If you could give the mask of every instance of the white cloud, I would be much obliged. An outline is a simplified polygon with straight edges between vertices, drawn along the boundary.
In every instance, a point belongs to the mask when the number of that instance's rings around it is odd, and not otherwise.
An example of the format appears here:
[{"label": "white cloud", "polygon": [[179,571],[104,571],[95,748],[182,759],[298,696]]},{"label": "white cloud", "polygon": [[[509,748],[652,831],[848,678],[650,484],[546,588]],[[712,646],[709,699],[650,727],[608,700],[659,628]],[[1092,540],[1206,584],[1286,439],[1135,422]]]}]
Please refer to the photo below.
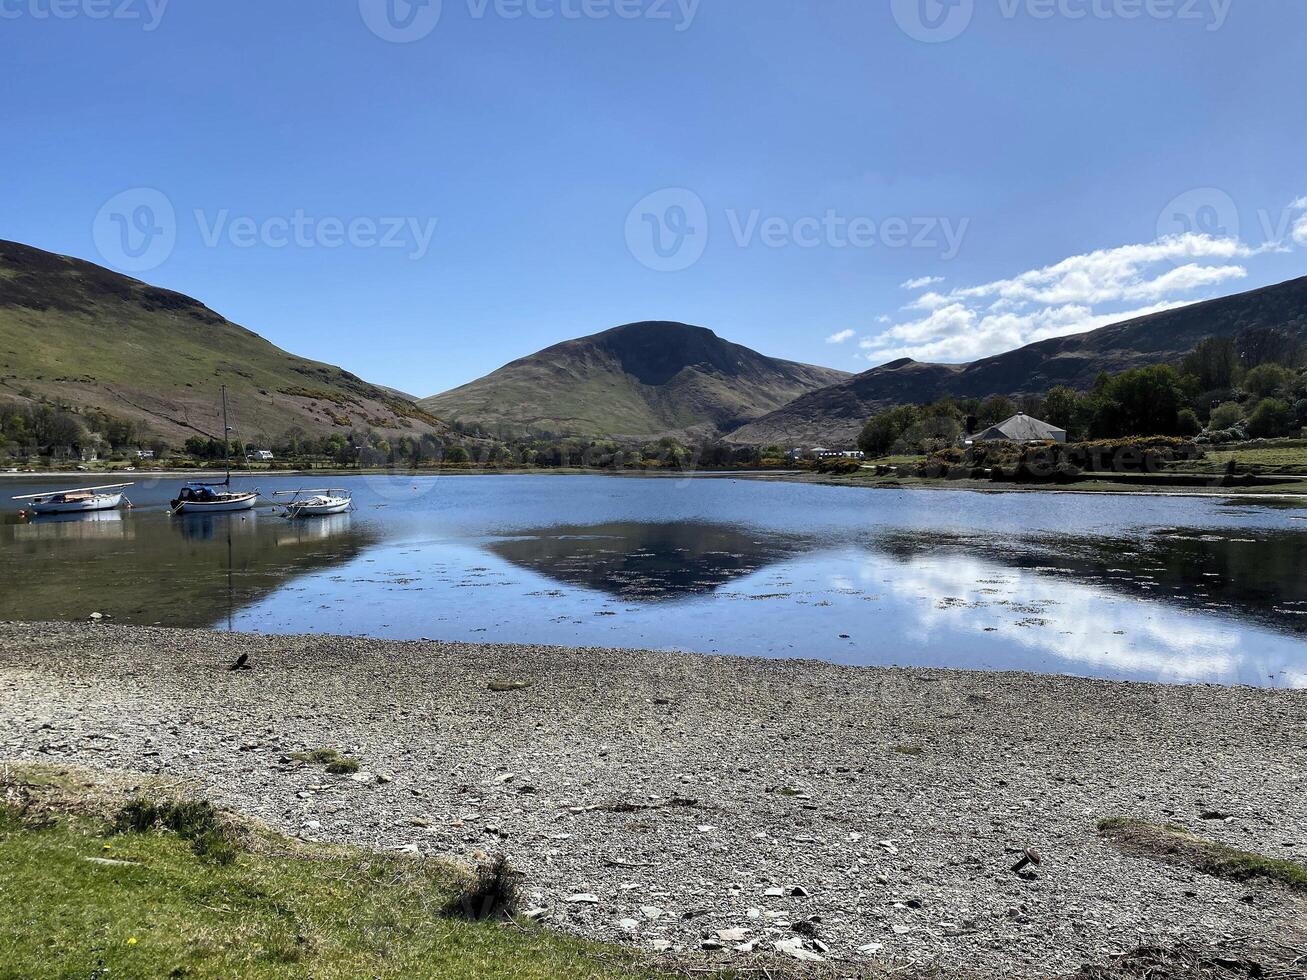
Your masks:
[{"label": "white cloud", "polygon": [[831,344],[841,344],[855,336],[856,332],[852,329],[847,329],[836,333],[826,338],[826,343]]},{"label": "white cloud", "polygon": [[902,283],[900,288],[907,290],[915,290],[938,284],[944,282],[944,277],[932,277],[928,276],[919,278],[910,279]]},{"label": "white cloud", "polygon": [[1307,210],[1307,196],[1303,196],[1298,198],[1288,206],[1290,210]]},{"label": "white cloud", "polygon": [[1294,241],[1307,248],[1307,213],[1298,217],[1293,232]]},{"label": "white cloud", "polygon": [[[867,359],[877,364],[903,357],[929,361],[958,362],[982,358],[1042,340],[1077,333],[1199,301],[1203,290],[1247,278],[1247,269],[1238,262],[1269,250],[1251,247],[1237,240],[1198,234],[1187,234],[1075,256],[1010,278],[944,292],[930,291],[916,297],[905,308],[912,317],[860,342]],[[1305,213],[1293,231],[1307,245],[1307,217]]]}]

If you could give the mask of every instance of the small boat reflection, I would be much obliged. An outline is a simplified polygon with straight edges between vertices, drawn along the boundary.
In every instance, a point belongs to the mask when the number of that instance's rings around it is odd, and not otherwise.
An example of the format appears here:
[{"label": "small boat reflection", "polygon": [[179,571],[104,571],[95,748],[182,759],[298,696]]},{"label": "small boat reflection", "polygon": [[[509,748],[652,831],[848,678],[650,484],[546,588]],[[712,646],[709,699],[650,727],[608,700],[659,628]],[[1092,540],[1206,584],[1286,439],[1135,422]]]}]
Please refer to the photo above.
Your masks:
[{"label": "small boat reflection", "polygon": [[348,512],[307,520],[288,522],[279,527],[276,536],[277,546],[291,546],[308,542],[324,540],[350,531],[351,523],[351,516]]},{"label": "small boat reflection", "polygon": [[230,534],[256,533],[258,524],[256,511],[208,514],[182,513],[171,523],[186,539],[196,541],[211,541],[224,539]]},{"label": "small boat reflection", "polygon": [[64,514],[47,514],[13,526],[15,540],[123,538],[133,536],[133,525],[123,519],[123,510],[99,510]]}]

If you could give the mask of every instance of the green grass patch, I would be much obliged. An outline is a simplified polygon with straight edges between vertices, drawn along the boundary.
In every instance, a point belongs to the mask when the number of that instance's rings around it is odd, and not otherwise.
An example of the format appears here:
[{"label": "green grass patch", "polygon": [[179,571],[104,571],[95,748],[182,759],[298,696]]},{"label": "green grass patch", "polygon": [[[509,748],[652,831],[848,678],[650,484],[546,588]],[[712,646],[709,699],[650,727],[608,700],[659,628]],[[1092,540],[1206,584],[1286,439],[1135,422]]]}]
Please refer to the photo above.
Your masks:
[{"label": "green grass patch", "polygon": [[517,680],[505,679],[496,679],[490,681],[487,686],[490,691],[500,693],[523,690],[528,689],[534,685],[536,681],[529,679],[521,679]]},{"label": "green grass patch", "polygon": [[142,795],[96,815],[86,806],[93,796],[31,788],[21,771],[10,770],[0,788],[0,942],[0,976],[39,980],[70,977],[280,980],[284,978],[452,978],[652,980],[662,976],[629,951],[561,936],[528,923],[504,920],[515,902],[517,877],[504,863],[473,875],[445,862],[298,843],[252,826],[237,826],[238,859],[219,865],[197,856],[192,841],[228,818],[202,803],[157,801]]},{"label": "green grass patch", "polygon": [[339,775],[351,774],[359,771],[360,767],[359,761],[351,757],[341,755],[337,750],[329,748],[320,748],[291,754],[292,760],[313,764],[323,765],[328,773]]},{"label": "green grass patch", "polygon": [[1099,834],[1132,852],[1190,866],[1205,874],[1234,881],[1265,879],[1299,891],[1307,891],[1307,866],[1295,861],[1266,857],[1198,837],[1183,827],[1172,824],[1161,825],[1130,818],[1115,817],[1103,820],[1098,825]]}]

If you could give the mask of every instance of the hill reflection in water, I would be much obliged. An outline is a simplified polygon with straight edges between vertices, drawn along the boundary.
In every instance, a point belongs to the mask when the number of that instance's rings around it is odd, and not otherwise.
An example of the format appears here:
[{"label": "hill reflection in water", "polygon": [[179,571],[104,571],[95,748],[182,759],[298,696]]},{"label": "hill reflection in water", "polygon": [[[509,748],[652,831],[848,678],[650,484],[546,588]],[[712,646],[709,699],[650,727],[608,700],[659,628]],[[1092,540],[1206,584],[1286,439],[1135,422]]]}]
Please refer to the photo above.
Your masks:
[{"label": "hill reflection in water", "polygon": [[487,544],[487,550],[504,560],[567,585],[596,590],[631,601],[671,600],[702,594],[819,545],[794,535],[766,534],[730,525],[703,523],[643,523],[625,522],[586,526],[559,526],[529,530]]}]

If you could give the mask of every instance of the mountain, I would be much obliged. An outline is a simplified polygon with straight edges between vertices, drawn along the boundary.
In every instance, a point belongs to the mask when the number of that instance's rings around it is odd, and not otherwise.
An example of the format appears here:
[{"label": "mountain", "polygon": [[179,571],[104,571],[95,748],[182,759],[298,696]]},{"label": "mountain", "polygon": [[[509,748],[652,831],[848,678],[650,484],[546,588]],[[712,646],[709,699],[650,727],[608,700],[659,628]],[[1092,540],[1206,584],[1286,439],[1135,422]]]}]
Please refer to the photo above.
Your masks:
[{"label": "mountain", "polygon": [[725,341],[706,328],[662,321],[634,323],[556,345],[511,363],[478,380],[419,402],[424,408],[452,422],[481,426],[491,434],[541,434],[642,439],[667,435],[693,438],[714,436],[771,412],[800,395],[849,378],[846,372],[770,358],[748,348]]},{"label": "mountain", "polygon": [[141,422],[148,431],[178,446],[191,435],[220,436],[219,387],[228,385],[232,424],[239,439],[267,441],[293,427],[318,435],[368,426],[387,433],[439,431],[446,427],[413,401],[393,391],[367,383],[340,368],[291,355],[184,294],[158,288],[85,261],[0,240],[0,399],[44,398],[82,410],[99,409],[116,417]]},{"label": "mountain", "polygon": [[945,396],[982,398],[992,395],[1041,394],[1057,384],[1087,390],[1101,371],[1113,372],[1180,359],[1207,335],[1235,335],[1259,328],[1285,329],[1307,339],[1307,277],[1303,278],[1124,322],[1085,333],[1038,342],[1019,349],[967,364],[926,364],[907,359],[887,363],[839,383],[802,396],[771,413],[730,433],[727,440],[744,444],[852,445],[869,415],[896,404],[929,402]]}]

